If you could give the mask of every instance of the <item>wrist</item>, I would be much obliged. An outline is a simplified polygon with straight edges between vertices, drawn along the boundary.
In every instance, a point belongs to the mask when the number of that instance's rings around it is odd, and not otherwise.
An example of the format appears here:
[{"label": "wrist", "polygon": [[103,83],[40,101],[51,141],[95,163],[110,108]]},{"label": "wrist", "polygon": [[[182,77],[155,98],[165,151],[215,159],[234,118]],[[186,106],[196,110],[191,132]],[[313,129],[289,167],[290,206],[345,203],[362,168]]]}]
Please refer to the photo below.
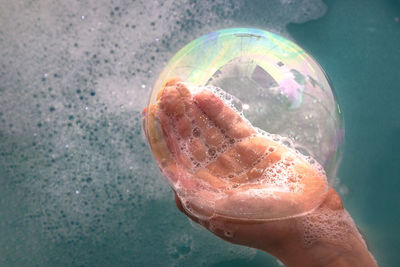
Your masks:
[{"label": "wrist", "polygon": [[328,193],[325,201],[315,210],[304,216],[293,219],[291,234],[285,238],[279,245],[266,247],[262,249],[275,256],[287,266],[333,266],[337,267],[346,266],[377,266],[362,237],[359,233],[351,217],[343,207],[341,200],[335,191],[332,188]]},{"label": "wrist", "polygon": [[279,248],[269,252],[282,261],[287,267],[298,266],[304,266],[345,267],[352,267],[363,266],[361,267],[377,266],[377,264],[365,245],[364,241],[359,239],[354,235],[350,234],[343,242],[332,242],[323,239],[316,241],[311,246],[304,245],[303,240],[299,238],[290,242]]}]

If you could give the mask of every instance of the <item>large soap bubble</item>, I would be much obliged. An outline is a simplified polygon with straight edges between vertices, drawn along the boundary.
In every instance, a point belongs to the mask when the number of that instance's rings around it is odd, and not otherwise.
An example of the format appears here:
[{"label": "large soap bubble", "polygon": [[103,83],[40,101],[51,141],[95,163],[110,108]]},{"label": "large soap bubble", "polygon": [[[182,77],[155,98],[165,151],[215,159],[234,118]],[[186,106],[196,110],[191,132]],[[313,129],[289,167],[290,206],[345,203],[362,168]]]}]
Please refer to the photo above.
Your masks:
[{"label": "large soap bubble", "polygon": [[[232,217],[248,217],[254,219],[272,219],[296,216],[309,211],[320,203],[320,197],[326,192],[327,186],[314,196],[315,200],[307,204],[299,203],[292,199],[290,204],[279,210],[265,208],[265,203],[258,206],[254,198],[272,198],[269,194],[251,189],[253,200],[244,205],[242,199],[238,202],[232,196],[238,185],[212,191],[212,185],[193,185],[193,182],[206,164],[195,162],[191,165],[182,163],[171,150],[171,142],[165,140],[169,131],[162,127],[162,121],[156,108],[163,90],[172,84],[183,84],[193,95],[203,90],[207,90],[217,96],[257,130],[256,134],[275,142],[311,165],[332,184],[341,154],[340,147],[344,132],[343,121],[327,76],[317,62],[299,46],[284,38],[269,32],[257,29],[237,28],[218,31],[201,37],[193,41],[180,50],[169,62],[155,83],[144,122],[144,128],[154,155],[161,169],[172,187],[183,200],[185,207],[196,216],[207,214],[217,214]],[[184,150],[186,145],[177,140],[177,148]],[[273,193],[287,190],[280,185]],[[171,129],[178,127],[171,122]],[[192,190],[188,188],[187,184],[192,184]],[[228,205],[229,200],[234,207]]]}]

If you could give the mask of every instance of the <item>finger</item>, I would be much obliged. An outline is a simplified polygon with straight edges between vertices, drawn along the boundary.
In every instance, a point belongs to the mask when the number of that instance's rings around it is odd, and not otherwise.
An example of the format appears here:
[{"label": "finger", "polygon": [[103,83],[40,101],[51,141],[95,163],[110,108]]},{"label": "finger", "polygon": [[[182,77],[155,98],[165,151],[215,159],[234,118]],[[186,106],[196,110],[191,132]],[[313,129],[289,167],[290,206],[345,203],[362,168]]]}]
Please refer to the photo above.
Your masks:
[{"label": "finger", "polygon": [[[235,144],[232,149],[229,150],[225,153],[219,155],[217,159],[206,166],[206,168],[216,176],[225,178],[229,178],[230,181],[239,182],[247,182],[252,178],[254,179],[259,177],[268,166],[280,158],[272,155],[271,149],[276,150],[276,145],[265,138],[256,136],[242,141]],[[246,173],[250,172],[250,176]]]},{"label": "finger", "polygon": [[213,174],[206,168],[202,168],[195,173],[196,178],[197,177],[208,184],[209,184],[212,189],[217,190],[224,189],[228,187],[229,186],[229,182],[221,179],[215,176],[215,174]]},{"label": "finger", "polygon": [[210,91],[203,90],[194,96],[194,101],[197,106],[218,126],[223,130],[225,130],[231,137],[236,138],[243,138],[251,135],[256,133],[252,126],[242,119],[242,117],[235,111],[226,105],[223,101]]},{"label": "finger", "polygon": [[167,82],[165,87],[159,98],[159,120],[169,149],[173,155],[183,162],[186,167],[193,169],[215,159],[216,150],[225,151],[229,144],[227,144],[225,138],[220,129],[210,122],[209,118],[193,103],[189,89],[183,83],[174,81],[172,82]]},{"label": "finger", "polygon": [[158,120],[161,127],[165,142],[167,145],[169,151],[177,161],[187,168],[193,168],[193,165],[189,157],[183,152],[183,148],[181,145],[181,139],[186,140],[190,134],[191,130],[190,122],[185,115],[186,107],[191,103],[190,94],[187,88],[176,84],[178,81],[174,80],[170,82],[166,82],[166,87],[162,88],[162,91],[159,95],[158,106]]},{"label": "finger", "polygon": [[187,88],[181,84],[180,86],[177,85],[164,87],[161,96],[160,106],[162,110],[164,110],[168,115],[173,116],[178,118],[182,116],[185,112],[185,107],[190,100],[191,95]]}]

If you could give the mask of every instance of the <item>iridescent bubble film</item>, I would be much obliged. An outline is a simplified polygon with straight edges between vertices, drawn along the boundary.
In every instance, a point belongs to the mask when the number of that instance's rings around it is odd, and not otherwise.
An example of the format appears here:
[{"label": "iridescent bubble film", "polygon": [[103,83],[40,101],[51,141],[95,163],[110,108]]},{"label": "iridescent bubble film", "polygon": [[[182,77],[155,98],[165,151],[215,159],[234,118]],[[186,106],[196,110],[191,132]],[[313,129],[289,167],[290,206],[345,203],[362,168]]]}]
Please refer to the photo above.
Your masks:
[{"label": "iridescent bubble film", "polygon": [[331,183],[335,177],[338,160],[340,160],[340,147],[344,134],[344,128],[343,121],[339,106],[335,101],[334,93],[327,77],[320,65],[305,51],[297,45],[289,40],[273,33],[257,29],[245,28],[234,28],[214,32],[203,36],[193,41],[180,50],[169,62],[156,82],[149,102],[153,103],[163,81],[172,77],[178,77],[191,84],[198,86],[213,85],[238,98],[242,103],[242,110],[245,117],[255,126],[269,133],[287,137],[286,144],[315,159],[323,166]]},{"label": "iridescent bubble film", "polygon": [[[247,205],[237,197],[231,197],[240,191],[235,191],[236,185],[215,191],[211,182],[197,184],[196,179],[201,175],[205,178],[202,167],[210,169],[210,162],[219,156],[213,157],[204,164],[195,161],[188,155],[193,164],[183,164],[170,149],[186,151],[186,144],[178,140],[175,149],[168,137],[172,135],[173,127],[162,126],[163,116],[156,107],[163,107],[160,99],[164,89],[180,80],[183,87],[188,87],[192,94],[204,90],[210,90],[219,96],[256,129],[260,136],[268,136],[269,140],[295,153],[309,164],[323,173],[324,181],[326,173],[329,181],[333,181],[340,156],[340,146],[344,132],[340,111],[325,73],[315,60],[302,49],[291,41],[272,33],[258,29],[236,28],[214,32],[194,40],[179,51],[169,62],[157,80],[152,92],[144,123],[144,128],[154,155],[161,169],[172,187],[181,198],[188,211],[197,216],[208,214],[218,214],[231,217],[246,217],[254,219],[272,219],[296,216],[310,210],[318,205],[327,188],[326,186],[313,196],[312,204],[297,203],[283,204],[279,210],[275,208],[265,209],[263,204],[250,205],[249,203],[261,203],[263,199],[280,198],[274,193],[290,192],[284,180],[293,174],[288,169],[277,167],[281,181],[272,183],[273,189],[262,188],[261,183],[248,185],[258,187],[244,190],[249,198]],[[188,203],[195,203],[197,213]],[[237,178],[230,174],[231,181]],[[295,189],[290,193],[299,194]]]}]

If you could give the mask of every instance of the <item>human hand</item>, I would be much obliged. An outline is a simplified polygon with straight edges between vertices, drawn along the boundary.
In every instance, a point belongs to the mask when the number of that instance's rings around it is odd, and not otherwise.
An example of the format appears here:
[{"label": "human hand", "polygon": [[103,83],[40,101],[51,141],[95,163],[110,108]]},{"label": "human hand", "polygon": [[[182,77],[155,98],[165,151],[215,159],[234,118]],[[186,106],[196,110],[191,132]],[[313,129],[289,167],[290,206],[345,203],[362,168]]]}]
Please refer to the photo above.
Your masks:
[{"label": "human hand", "polygon": [[[258,248],[271,253],[286,263],[290,263],[296,253],[304,257],[307,245],[304,226],[310,218],[318,221],[318,210],[345,213],[339,197],[333,189],[328,192],[328,185],[325,176],[306,160],[282,145],[260,134],[242,117],[212,92],[205,90],[192,93],[179,79],[172,79],[165,83],[157,98],[157,103],[148,110],[148,123],[146,133],[160,167],[174,188],[177,207],[192,219],[223,239],[233,243]],[[351,223],[345,222],[345,230],[352,233],[359,244],[358,234]],[[328,244],[338,240],[328,238]],[[323,231],[314,227],[313,231]],[[294,261],[299,263],[299,257]]]},{"label": "human hand", "polygon": [[212,92],[205,90],[192,93],[185,84],[176,79],[166,81],[158,96],[156,104],[151,106],[149,111],[147,133],[153,151],[161,169],[168,178],[179,197],[183,198],[184,208],[198,217],[208,217],[216,215],[252,220],[257,219],[266,220],[293,217],[307,212],[319,205],[325,197],[328,187],[325,175],[298,154],[275,141],[257,132],[252,125]]}]

